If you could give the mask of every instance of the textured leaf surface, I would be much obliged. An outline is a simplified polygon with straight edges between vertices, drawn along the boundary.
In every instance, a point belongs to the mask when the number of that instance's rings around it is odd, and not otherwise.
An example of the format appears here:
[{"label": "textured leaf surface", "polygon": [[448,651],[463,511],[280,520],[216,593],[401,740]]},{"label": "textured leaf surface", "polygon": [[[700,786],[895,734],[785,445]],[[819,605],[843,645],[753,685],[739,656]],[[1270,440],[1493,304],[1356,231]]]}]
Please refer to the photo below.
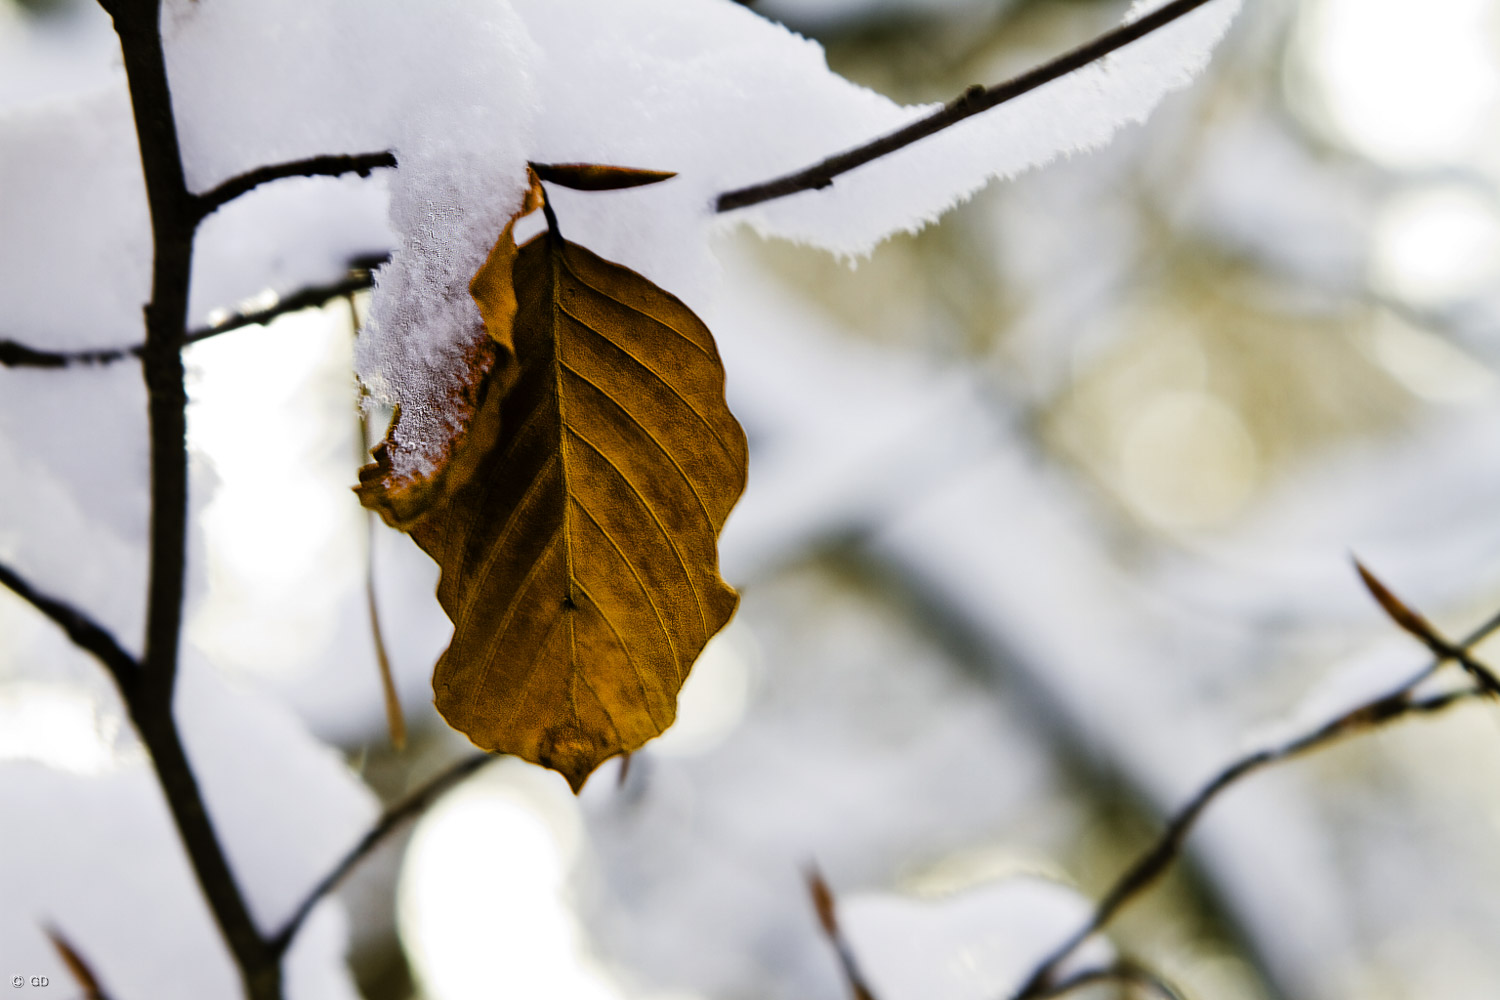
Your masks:
[{"label": "textured leaf surface", "polygon": [[[512,334],[515,371],[494,367],[484,381],[467,432],[454,450],[431,506],[401,525],[443,568],[437,596],[456,630],[433,675],[437,706],[449,723],[485,749],[512,753],[562,772],[576,790],[606,758],[638,748],[673,722],[678,692],[701,648],[732,616],[738,596],[718,575],[716,538],[745,483],[746,442],[724,399],[724,374],[710,332],[686,306],[636,273],[546,233],[522,248],[513,263],[517,307]],[[476,298],[496,283],[482,271],[474,279]],[[380,509],[378,490],[361,496]]]}]

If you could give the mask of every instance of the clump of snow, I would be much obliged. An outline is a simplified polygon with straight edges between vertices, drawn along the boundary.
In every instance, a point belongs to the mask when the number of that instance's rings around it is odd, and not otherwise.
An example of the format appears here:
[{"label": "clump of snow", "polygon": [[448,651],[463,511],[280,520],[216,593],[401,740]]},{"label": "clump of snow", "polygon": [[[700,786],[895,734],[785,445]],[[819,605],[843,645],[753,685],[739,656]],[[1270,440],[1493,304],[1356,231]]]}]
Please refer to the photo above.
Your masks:
[{"label": "clump of snow", "polygon": [[[623,6],[599,0],[514,0],[541,49],[536,159],[606,161],[679,171],[672,200],[702,218],[719,192],[777,177],[869,140],[937,110],[938,105],[901,106],[828,70],[822,47],[738,5],[656,0]],[[1166,93],[1186,83],[1202,66],[1239,6],[1235,0],[1219,0],[1094,65],[837,179],[831,189],[808,192],[730,214],[763,234],[797,240],[856,257],[894,233],[919,229],[989,182],[1104,143],[1124,123],[1142,120]],[[641,208],[664,209],[643,192],[635,198],[558,195],[564,227],[602,234],[603,254],[633,238],[636,258],[666,274],[678,243],[688,234],[675,207],[659,219],[643,215]],[[614,214],[613,224],[569,220],[589,210]]]},{"label": "clump of snow", "polygon": [[139,343],[143,335],[142,306],[150,295],[151,245],[148,211],[128,94],[122,84],[71,104],[36,107],[0,114],[0,276],[0,301],[5,305],[0,337],[54,350]]},{"label": "clump of snow", "polygon": [[382,269],[356,363],[363,382],[379,403],[402,406],[403,424],[394,459],[420,466],[452,431],[453,415],[443,404],[454,388],[453,364],[480,324],[466,287],[525,188],[525,149],[533,110],[530,40],[506,5],[488,0],[458,0],[424,5],[419,16],[403,7],[373,6],[351,0],[310,5],[288,0],[225,0],[206,5],[181,0],[168,5],[164,30],[189,186],[200,191],[263,164],[324,155],[393,151],[399,163],[390,191],[390,222],[398,238],[391,261]]},{"label": "clump of snow", "polygon": [[[945,898],[925,899],[881,893],[854,894],[839,901],[840,922],[875,994],[886,1000],[993,1000],[1013,994],[1046,957],[1090,918],[1092,903],[1062,884],[1030,876],[1020,876],[989,883]],[[1066,964],[1068,969],[1106,966],[1114,954],[1106,941],[1096,938],[1085,943]]]}]

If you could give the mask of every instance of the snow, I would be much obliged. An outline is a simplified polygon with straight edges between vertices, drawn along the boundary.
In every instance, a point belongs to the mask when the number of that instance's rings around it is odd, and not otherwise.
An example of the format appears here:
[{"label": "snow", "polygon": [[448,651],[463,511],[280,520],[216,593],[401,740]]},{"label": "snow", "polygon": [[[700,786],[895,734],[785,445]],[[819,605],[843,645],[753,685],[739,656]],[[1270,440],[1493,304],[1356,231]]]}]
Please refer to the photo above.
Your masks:
[{"label": "snow", "polygon": [[[48,976],[54,985],[69,988],[71,981],[41,931],[44,924],[56,925],[87,958],[113,996],[183,1000],[238,995],[238,976],[194,880],[146,757],[131,738],[122,747],[102,747],[114,766],[74,774],[25,759],[0,762],[0,795],[7,804],[6,849],[0,857],[0,940],[5,941],[7,969]],[[284,709],[244,691],[230,690],[203,661],[190,657],[184,664],[177,707],[189,756],[253,914],[262,927],[274,927],[372,822],[376,811],[372,796],[331,751],[309,739]],[[342,964],[346,923],[337,903],[324,901],[314,913],[286,959],[288,1000],[356,1000],[358,995]],[[102,685],[93,696],[99,713],[117,720],[122,707]]]},{"label": "snow", "polygon": [[[1236,6],[1220,0],[1150,42],[846,177],[829,189],[718,218],[711,205],[719,191],[802,166],[922,115],[829,73],[820,47],[729,1],[450,0],[410,11],[343,0],[170,0],[166,8],[168,58],[189,185],[199,192],[260,164],[323,154],[394,150],[400,166],[377,177],[283,181],[254,192],[205,222],[195,263],[190,321],[201,325],[215,309],[338,277],[353,255],[394,251],[380,275],[355,365],[377,402],[403,406],[402,458],[417,469],[453,426],[442,406],[453,351],[477,330],[466,283],[520,198],[526,160],[584,160],[679,171],[676,180],[634,192],[552,192],[565,234],[642,272],[708,315],[714,310],[720,266],[709,249],[716,233],[738,225],[857,257],[891,234],[920,228],[988,182],[1100,143],[1200,67]],[[69,773],[36,765],[37,750],[7,748],[0,790],[19,809],[0,862],[0,935],[27,961],[54,963],[34,922],[43,911],[90,957],[119,996],[232,996],[234,978],[140,755],[68,759]],[[882,666],[956,721],[942,732],[875,712],[886,690],[857,691],[846,717],[830,719],[817,698],[776,708],[823,758],[788,752],[776,726],[722,742],[770,802],[808,806],[770,845],[739,843],[747,867],[692,828],[654,838],[683,848],[705,885],[748,902],[745,926],[717,929],[725,943],[766,931],[773,953],[791,932],[763,926],[797,905],[794,854],[843,842],[843,820],[827,809],[828,789],[869,828],[883,823],[892,787],[938,804],[972,795],[973,769],[932,780],[931,764],[1015,759],[1003,794],[973,807],[959,830],[940,809],[918,810],[845,862],[867,883],[885,884],[916,848],[982,838],[1047,769],[963,682],[906,679],[907,660]],[[43,91],[13,86],[6,39],[0,43],[0,300],[7,306],[3,336],[48,349],[138,344],[149,281],[150,236],[126,91],[96,15],[78,30],[92,40],[79,78],[53,72],[45,106],[20,106]],[[0,557],[102,620],[132,649],[139,642],[146,519],[144,396],[136,363],[101,369],[0,372]],[[245,692],[230,693],[188,645],[179,706],[191,755],[259,922],[272,927],[369,821],[374,806],[342,765],[284,714]],[[907,359],[850,363],[844,344],[822,344],[802,360],[864,401],[864,408],[774,423],[784,463],[744,522],[777,528],[781,554],[858,514],[901,504],[920,475],[874,497],[841,476],[882,458],[892,440],[925,470],[949,470],[970,436],[930,450],[926,428],[972,419],[976,394],[950,379],[926,380],[897,407],[883,391]],[[289,959],[292,996],[352,997],[340,960],[341,915],[325,905]],[[93,669],[11,600],[0,611],[24,622],[23,678]],[[283,371],[267,363],[233,401],[267,448],[289,449],[285,421],[254,422],[257,407],[280,406]],[[658,768],[665,801],[705,769],[689,753]],[[765,349],[755,379],[768,397],[802,379]],[[1051,489],[1009,474],[982,499],[1031,486],[1036,505],[1050,502]],[[822,479],[797,479],[814,451],[791,438],[815,426]],[[820,983],[812,947],[793,945],[794,976]],[[352,520],[338,513],[329,550],[348,556]],[[998,593],[984,569],[957,559],[981,595]],[[852,418],[872,431],[857,449],[838,449]],[[750,805],[710,820],[754,832]],[[248,482],[269,467],[224,462],[221,474]],[[725,557],[750,563],[753,534],[742,533]],[[210,477],[195,467],[194,510],[208,502]],[[665,883],[648,889],[660,906],[689,890]],[[750,356],[759,334],[747,320],[736,352]],[[726,961],[700,978],[730,980],[741,969]],[[325,623],[317,636],[332,645],[350,629]],[[976,420],[979,443],[1013,446]],[[1062,658],[1081,665],[1099,648],[1087,643]],[[1005,564],[1000,540],[974,557]],[[1001,591],[1013,611],[1026,599]]]},{"label": "snow", "polygon": [[[944,898],[926,899],[883,893],[855,894],[838,900],[840,922],[875,994],[885,1000],[993,1000],[1014,994],[1043,959],[1089,919],[1093,905],[1072,888],[1028,875],[994,881]],[[1112,958],[1112,949],[1101,939],[1090,939],[1061,969],[1064,977],[1071,971],[1106,966]]]}]

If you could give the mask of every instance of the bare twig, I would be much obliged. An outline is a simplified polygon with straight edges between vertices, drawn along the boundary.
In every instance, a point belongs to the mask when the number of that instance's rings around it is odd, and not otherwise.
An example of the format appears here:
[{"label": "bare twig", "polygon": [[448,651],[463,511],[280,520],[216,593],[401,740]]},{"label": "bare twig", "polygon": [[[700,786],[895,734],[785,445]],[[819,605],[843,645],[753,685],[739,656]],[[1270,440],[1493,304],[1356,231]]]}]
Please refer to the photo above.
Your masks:
[{"label": "bare twig", "polygon": [[82,1000],[110,1000],[90,965],[71,943],[55,928],[49,927],[44,929],[48,938],[73,977],[84,992]]},{"label": "bare twig", "polygon": [[1482,685],[1415,700],[1412,695],[1416,686],[1426,679],[1447,659],[1458,659],[1457,650],[1466,651],[1500,628],[1500,613],[1495,614],[1450,651],[1437,654],[1437,658],[1392,691],[1368,701],[1295,738],[1243,756],[1220,771],[1175,814],[1152,845],[1127,868],[1096,905],[1088,921],[1046,956],[1019,990],[1013,994],[1013,1000],[1039,1000],[1056,987],[1053,980],[1060,965],[1086,941],[1157,880],[1181,854],[1184,841],[1206,808],[1237,782],[1270,765],[1296,757],[1352,735],[1367,732],[1397,719],[1440,712],[1455,704],[1488,694]]},{"label": "bare twig", "polygon": [[73,643],[91,654],[105,666],[118,684],[123,694],[127,696],[139,672],[139,662],[121,646],[111,633],[86,615],[64,602],[40,592],[8,566],[0,563],[0,584],[13,592],[63,629]]},{"label": "bare twig", "polygon": [[1450,660],[1457,662],[1491,697],[1500,696],[1500,682],[1492,671],[1472,656],[1465,645],[1454,645],[1439,633],[1424,616],[1412,610],[1379,580],[1356,558],[1354,564],[1363,582],[1382,609],[1398,626],[1422,642],[1434,655],[1439,663]]},{"label": "bare twig", "polygon": [[406,821],[414,818],[424,811],[444,792],[499,756],[485,753],[468,756],[440,774],[383,815],[377,823],[306,896],[283,926],[269,942],[277,955],[284,953],[316,904],[343,881],[352,869]]},{"label": "bare twig", "polygon": [[[407,741],[407,728],[392,669],[381,620],[375,573],[376,519],[374,511],[365,510],[365,596],[373,649],[381,685],[389,733],[393,748],[399,752],[405,749]],[[359,406],[356,417],[357,449],[355,469],[367,461],[370,435],[369,413],[365,406]],[[354,295],[351,291],[345,298],[350,317],[351,333],[357,339],[360,323]]]},{"label": "bare twig", "polygon": [[820,926],[835,951],[845,979],[854,1000],[877,1000],[838,922],[836,900],[830,888],[815,867],[809,867],[805,874],[809,891]]},{"label": "bare twig", "polygon": [[264,166],[229,179],[211,190],[195,196],[195,203],[202,216],[206,216],[257,187],[276,180],[298,177],[337,176],[353,172],[365,178],[376,168],[391,168],[397,166],[395,155],[387,150],[373,153],[346,155],[325,155],[279,164]]},{"label": "bare twig", "polygon": [[715,201],[715,211],[726,212],[810,190],[827,188],[838,176],[941,131],[968,118],[1016,98],[1098,60],[1188,14],[1210,0],[1174,0],[1142,18],[1115,29],[1059,57],[1010,80],[988,88],[976,84],[935,113],[870,142],[825,159],[804,169],[761,183],[724,192]]},{"label": "bare twig", "polygon": [[[237,314],[211,325],[191,330],[184,338],[184,344],[192,344],[248,326],[267,324],[284,315],[310,308],[322,307],[332,301],[369,288],[373,283],[372,269],[384,258],[370,257],[352,263],[349,276],[328,284],[309,286],[281,298],[273,305],[263,309]],[[81,365],[106,364],[143,355],[145,345],[63,352],[37,350],[11,340],[0,340],[0,366],[13,367],[63,368]]]}]

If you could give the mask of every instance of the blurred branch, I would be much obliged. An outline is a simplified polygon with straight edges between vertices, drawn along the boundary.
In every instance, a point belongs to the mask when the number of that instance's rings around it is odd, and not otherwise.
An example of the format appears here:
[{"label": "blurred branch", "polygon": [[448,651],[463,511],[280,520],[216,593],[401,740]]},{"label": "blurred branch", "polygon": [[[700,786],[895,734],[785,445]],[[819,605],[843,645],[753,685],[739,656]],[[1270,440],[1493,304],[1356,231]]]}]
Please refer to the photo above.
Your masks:
[{"label": "blurred branch", "polygon": [[325,155],[279,164],[264,166],[229,179],[211,190],[195,196],[195,202],[202,217],[211,214],[219,208],[263,184],[277,180],[298,177],[338,176],[353,172],[365,178],[376,168],[392,168],[397,165],[395,155],[387,150],[373,153],[345,155]]},{"label": "blurred branch", "polygon": [[991,87],[975,85],[931,115],[863,145],[835,155],[803,169],[762,183],[724,192],[717,197],[714,210],[723,213],[806,191],[828,188],[838,176],[912,144],[982,112],[994,108],[1098,60],[1188,14],[1210,0],[1174,0],[1142,18],[1115,29],[1021,75]]},{"label": "blurred branch", "polygon": [[316,904],[342,882],[352,869],[406,821],[419,815],[446,791],[491,761],[499,759],[499,755],[480,753],[463,759],[440,774],[385,813],[377,823],[307,895],[282,927],[268,942],[276,955],[283,955]]},{"label": "blurred branch", "polygon": [[1500,685],[1492,671],[1472,657],[1464,645],[1455,645],[1449,642],[1420,614],[1412,610],[1405,604],[1363,565],[1355,558],[1354,564],[1365,586],[1394,623],[1423,643],[1434,655],[1438,662],[1455,661],[1474,679],[1481,689],[1493,697],[1500,694]]},{"label": "blurred branch", "polygon": [[73,977],[84,991],[82,1000],[110,1000],[89,964],[57,928],[48,927],[44,929],[48,938]]},{"label": "blurred branch", "polygon": [[[218,323],[192,330],[185,335],[183,344],[193,344],[243,327],[269,323],[283,315],[309,308],[321,307],[336,299],[370,288],[373,283],[372,271],[384,258],[362,258],[353,263],[348,277],[328,284],[309,286],[280,299],[275,304],[264,309],[236,314]],[[80,365],[108,364],[130,357],[142,357],[144,345],[128,347],[62,352],[40,351],[10,340],[0,340],[0,366],[19,367],[63,368]]]},{"label": "blurred branch", "polygon": [[1036,995],[1036,1000],[1050,1000],[1093,985],[1112,983],[1122,986],[1135,986],[1144,988],[1163,1000],[1183,1000],[1183,995],[1171,984],[1160,975],[1134,961],[1122,959],[1108,966],[1090,969],[1074,974],[1042,993]]},{"label": "blurred branch", "polygon": [[820,925],[826,937],[834,949],[847,984],[854,1000],[876,1000],[858,963],[853,951],[841,930],[837,917],[837,906],[832,891],[815,867],[810,867],[805,875],[809,890]]},{"label": "blurred branch", "polygon": [[39,592],[7,565],[0,564],[0,583],[58,625],[75,645],[90,653],[105,666],[127,698],[131,687],[137,678],[140,666],[135,657],[125,650],[109,631],[69,604]]},{"label": "blurred branch", "polygon": [[[1089,920],[1041,961],[1024,985],[1012,996],[1013,1000],[1035,1000],[1054,995],[1060,984],[1053,982],[1060,965],[1091,936],[1110,922],[1123,908],[1150,887],[1181,854],[1185,839],[1206,808],[1234,784],[1265,767],[1324,747],[1352,735],[1366,733],[1398,719],[1438,713],[1458,703],[1490,694],[1483,685],[1417,699],[1412,691],[1448,660],[1472,660],[1468,650],[1500,628],[1500,614],[1495,615],[1466,637],[1458,646],[1447,647],[1429,664],[1396,689],[1364,703],[1302,735],[1239,758],[1219,772],[1178,811],[1155,841],[1117,880],[1097,904]],[[1374,579],[1360,567],[1367,584]]]}]

